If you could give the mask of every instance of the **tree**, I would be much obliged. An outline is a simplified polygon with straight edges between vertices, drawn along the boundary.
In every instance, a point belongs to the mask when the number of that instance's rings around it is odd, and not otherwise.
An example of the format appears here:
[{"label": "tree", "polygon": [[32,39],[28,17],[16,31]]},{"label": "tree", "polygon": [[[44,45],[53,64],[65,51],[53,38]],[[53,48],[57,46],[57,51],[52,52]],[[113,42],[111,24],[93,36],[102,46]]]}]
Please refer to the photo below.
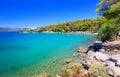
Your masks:
[{"label": "tree", "polygon": [[115,20],[114,23],[116,24],[120,23],[119,20],[120,22],[120,0],[101,0],[101,2],[99,4],[100,8],[97,9],[96,12],[102,15],[109,20],[112,20],[110,19]]},{"label": "tree", "polygon": [[95,11],[107,19],[106,23],[100,26],[102,27],[99,29],[99,38],[104,42],[107,40],[115,39],[113,38],[117,35],[115,34],[120,30],[118,30],[120,26],[120,0],[101,0],[101,2],[99,4],[100,8],[99,8]]}]

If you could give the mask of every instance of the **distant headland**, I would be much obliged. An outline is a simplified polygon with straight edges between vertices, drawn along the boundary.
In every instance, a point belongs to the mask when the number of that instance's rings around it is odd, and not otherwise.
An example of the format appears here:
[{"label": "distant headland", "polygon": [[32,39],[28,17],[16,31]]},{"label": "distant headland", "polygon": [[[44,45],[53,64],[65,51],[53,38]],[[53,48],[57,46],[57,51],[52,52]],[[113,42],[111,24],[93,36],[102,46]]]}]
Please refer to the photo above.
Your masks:
[{"label": "distant headland", "polygon": [[0,32],[17,32],[22,29],[20,28],[6,28],[0,27]]}]

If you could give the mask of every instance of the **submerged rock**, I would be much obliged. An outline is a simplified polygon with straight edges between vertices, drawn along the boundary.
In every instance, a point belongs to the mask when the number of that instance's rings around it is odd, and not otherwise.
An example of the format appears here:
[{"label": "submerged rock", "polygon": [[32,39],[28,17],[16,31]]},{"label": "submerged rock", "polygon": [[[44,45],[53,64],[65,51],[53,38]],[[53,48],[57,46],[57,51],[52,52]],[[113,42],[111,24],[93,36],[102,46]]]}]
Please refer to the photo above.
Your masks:
[{"label": "submerged rock", "polygon": [[76,74],[76,77],[83,77],[82,74]]},{"label": "submerged rock", "polygon": [[56,77],[60,77],[62,76],[56,75]]},{"label": "submerged rock", "polygon": [[68,64],[73,62],[74,61],[70,58],[69,58],[65,60],[64,64]]},{"label": "submerged rock", "polygon": [[68,63],[70,64],[66,65],[66,69],[72,69],[74,67],[74,63]]},{"label": "submerged rock", "polygon": [[85,48],[79,48],[77,52],[82,53],[86,53],[87,49]]},{"label": "submerged rock", "polygon": [[[79,73],[83,74],[81,73],[83,68],[83,67],[81,63],[77,62],[73,62],[68,64],[67,64],[62,67],[60,75],[62,77],[76,77],[77,74],[81,74]],[[78,76],[79,76],[80,75],[78,75]]]},{"label": "submerged rock", "polygon": [[80,55],[80,53],[75,53],[71,56],[75,57],[79,57]]},{"label": "submerged rock", "polygon": [[77,49],[77,52],[81,52],[80,48],[78,51]]},{"label": "submerged rock", "polygon": [[44,72],[45,73],[40,73],[39,75],[31,76],[34,77],[50,77],[50,75],[48,73]]},{"label": "submerged rock", "polygon": [[53,57],[52,59],[54,64],[57,60],[58,62],[58,57]]}]

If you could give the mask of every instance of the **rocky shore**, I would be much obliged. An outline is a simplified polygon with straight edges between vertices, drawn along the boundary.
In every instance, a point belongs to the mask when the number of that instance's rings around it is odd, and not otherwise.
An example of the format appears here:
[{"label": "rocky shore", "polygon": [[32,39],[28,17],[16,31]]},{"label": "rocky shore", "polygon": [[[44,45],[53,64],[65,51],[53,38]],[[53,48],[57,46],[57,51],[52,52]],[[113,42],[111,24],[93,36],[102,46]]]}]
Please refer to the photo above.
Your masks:
[{"label": "rocky shore", "polygon": [[120,77],[120,40],[116,41],[108,42],[103,43],[99,41],[95,41],[93,44],[88,47],[88,50],[80,50],[73,54],[72,56],[73,58],[65,60],[64,64],[63,62],[63,67],[60,74],[56,75],[56,77]]},{"label": "rocky shore", "polygon": [[[80,49],[71,56],[73,57],[66,59],[63,63],[63,67],[62,65],[61,72],[58,74],[56,74],[56,77],[120,77],[120,40],[116,40],[118,41],[114,41],[102,43],[101,41],[96,41],[91,45],[87,48],[89,49]],[[34,77],[51,77],[50,74],[46,73],[42,73],[39,75]]]},{"label": "rocky shore", "polygon": [[98,33],[94,33],[89,31],[77,31],[65,32],[58,32],[48,31],[44,31],[40,33],[58,33],[62,34],[60,33],[65,34],[80,34],[87,35],[85,34],[90,35],[98,35]]},{"label": "rocky shore", "polygon": [[[108,42],[103,43],[99,41],[94,42],[93,45],[90,46],[89,49],[87,53],[87,61],[91,62],[91,66],[93,62],[96,63],[94,62],[98,62],[102,65],[106,67],[103,68],[105,68],[109,77],[120,77],[120,40],[116,41]],[[107,76],[103,76],[101,77],[105,77]]]}]

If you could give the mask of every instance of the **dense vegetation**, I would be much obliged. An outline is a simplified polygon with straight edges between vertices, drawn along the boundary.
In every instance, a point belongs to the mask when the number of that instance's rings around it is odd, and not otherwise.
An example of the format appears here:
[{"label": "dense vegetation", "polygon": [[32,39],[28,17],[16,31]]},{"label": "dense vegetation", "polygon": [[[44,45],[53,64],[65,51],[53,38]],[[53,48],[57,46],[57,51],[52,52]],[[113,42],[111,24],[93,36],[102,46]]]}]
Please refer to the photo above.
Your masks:
[{"label": "dense vegetation", "polygon": [[99,38],[104,42],[107,40],[115,39],[113,38],[117,36],[115,35],[119,32],[120,28],[119,30],[120,26],[120,0],[101,0],[101,2],[99,4],[100,8],[99,8],[95,11],[97,12],[107,19],[107,23],[106,21],[105,24],[103,24],[99,30]]},{"label": "dense vegetation", "polygon": [[60,32],[65,33],[63,32],[68,32],[75,31],[73,32],[78,31],[89,31],[94,32],[98,31],[98,30],[100,26],[101,25],[106,21],[105,18],[100,18],[92,20],[88,19],[84,20],[79,20],[72,22],[62,23],[54,25],[55,24],[44,27],[41,27],[39,31],[40,32],[45,31],[47,31],[52,32],[50,31],[56,32]]}]

